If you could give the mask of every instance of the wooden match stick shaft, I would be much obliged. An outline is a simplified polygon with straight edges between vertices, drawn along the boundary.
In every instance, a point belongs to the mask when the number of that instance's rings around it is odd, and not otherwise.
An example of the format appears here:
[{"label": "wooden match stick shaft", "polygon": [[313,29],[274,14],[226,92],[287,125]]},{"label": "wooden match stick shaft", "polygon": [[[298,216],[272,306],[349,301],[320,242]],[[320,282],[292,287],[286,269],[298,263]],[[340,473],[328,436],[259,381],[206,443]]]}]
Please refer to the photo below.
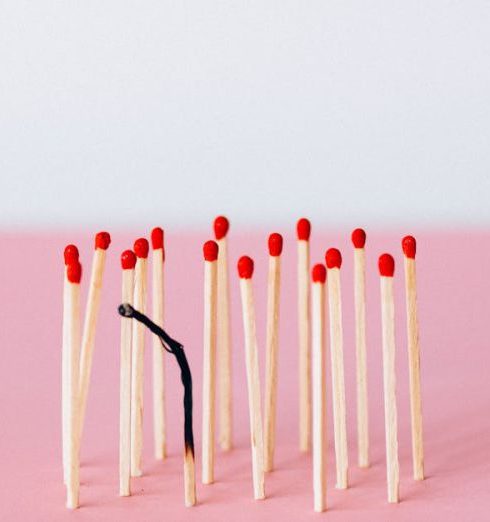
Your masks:
[{"label": "wooden match stick shaft", "polygon": [[67,279],[66,270],[66,265],[64,268],[63,293],[63,325],[62,330],[63,334],[62,345],[62,453],[63,475],[64,484],[66,484],[67,477],[68,447],[68,442],[67,433],[69,420],[68,407],[69,398],[68,383],[69,367],[68,369],[70,347],[68,341],[68,328],[70,323],[69,318],[68,295],[68,287],[69,283]]},{"label": "wooden match stick shaft", "polygon": [[340,269],[331,267],[328,272],[329,318],[332,376],[333,410],[334,432],[336,463],[336,487],[340,489],[346,489],[348,486],[348,461],[345,394],[343,340],[340,276]]},{"label": "wooden match stick shaft", "polygon": [[[131,393],[131,476],[137,477],[142,475],[141,463],[143,436],[143,387],[144,365],[144,327],[139,321],[134,321],[132,332],[132,370]],[[145,312],[146,299],[147,273],[147,259],[138,257],[136,263],[135,269],[134,292],[134,307],[142,313]]]},{"label": "wooden match stick shaft", "polygon": [[255,499],[261,499],[265,498],[264,480],[264,464],[263,441],[259,374],[254,305],[252,284],[250,279],[241,278],[240,283],[244,330],[247,379],[249,402],[250,428],[251,439],[252,461],[254,496]]},{"label": "wooden match stick shaft", "polygon": [[219,439],[222,450],[227,451],[232,448],[232,375],[231,352],[231,337],[229,312],[230,308],[229,299],[229,286],[228,263],[227,236],[217,240],[219,249],[218,256],[217,276],[218,280],[217,285],[218,298],[217,311],[218,318],[217,339],[218,363],[219,407]]},{"label": "wooden match stick shaft", "polygon": [[[154,335],[152,339],[153,351],[153,420],[154,442],[154,452],[156,460],[162,460],[166,458],[166,428],[165,405],[165,356],[159,338]],[[164,259],[163,248],[153,249],[152,266],[152,316],[153,322],[162,327],[164,322]]]},{"label": "wooden match stick shaft", "polygon": [[358,453],[358,463],[359,467],[364,468],[369,466],[369,443],[368,420],[368,402],[367,379],[366,348],[366,323],[365,300],[365,252],[364,248],[354,248],[354,278],[355,300],[356,336],[356,359],[357,425]]},{"label": "wooden match stick shaft", "polygon": [[276,415],[277,381],[278,363],[279,318],[280,279],[281,267],[281,256],[269,256],[268,291],[266,348],[265,415],[264,441],[265,449],[265,471],[272,471],[274,466]]},{"label": "wooden match stick shaft", "polygon": [[395,364],[395,344],[393,284],[393,277],[381,277],[382,336],[383,354],[383,371],[384,393],[385,422],[386,442],[387,478],[388,502],[395,503],[399,501],[399,474],[398,451],[397,426],[396,389]]},{"label": "wooden match stick shaft", "polygon": [[204,331],[203,376],[203,399],[202,422],[202,480],[203,484],[210,484],[214,482],[215,425],[215,370],[216,348],[216,304],[217,281],[216,277],[217,261],[205,261],[204,288]]},{"label": "wooden match stick shaft", "polygon": [[312,370],[313,406],[313,479],[314,501],[314,511],[321,512],[326,509],[326,454],[327,448],[326,425],[326,408],[325,404],[326,398],[325,355],[325,283],[315,282],[312,286]]},{"label": "wooden match stick shaft", "polygon": [[416,283],[416,267],[414,258],[405,257],[404,263],[405,271],[406,305],[409,366],[410,392],[410,397],[412,428],[412,445],[413,467],[413,475],[415,480],[424,480],[424,463],[423,440],[421,396],[420,375],[420,357]]},{"label": "wooden match stick shaft", "polygon": [[[132,332],[132,319],[121,317],[120,377],[120,430],[119,453],[119,493],[122,497],[131,495],[130,486],[131,456],[130,446],[131,434],[131,354]],[[134,269],[124,269],[122,273],[122,302],[132,304],[134,287]]]},{"label": "wooden match stick shaft", "polygon": [[190,449],[186,448],[184,452],[184,494],[185,506],[188,507],[194,506],[196,503],[196,496],[195,473],[195,461],[193,452]]},{"label": "wooden match stick shaft", "polygon": [[300,451],[305,452],[310,450],[311,430],[311,384],[310,380],[311,370],[310,354],[309,307],[309,276],[310,266],[309,241],[305,240],[298,240],[298,316],[299,338],[299,440]]}]

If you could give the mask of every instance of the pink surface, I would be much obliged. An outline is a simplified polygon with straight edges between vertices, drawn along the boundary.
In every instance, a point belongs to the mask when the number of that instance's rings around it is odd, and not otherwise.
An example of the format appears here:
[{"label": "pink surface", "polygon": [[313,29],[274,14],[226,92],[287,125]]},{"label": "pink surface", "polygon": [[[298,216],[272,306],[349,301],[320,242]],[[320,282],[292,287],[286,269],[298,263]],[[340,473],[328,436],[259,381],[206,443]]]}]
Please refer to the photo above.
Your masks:
[{"label": "pink surface", "polygon": [[[152,455],[150,386],[151,352],[147,348],[144,477],[132,481],[133,497],[118,497],[119,321],[116,312],[120,291],[119,254],[142,233],[141,229],[131,236],[114,234],[108,258],[81,458],[81,508],[73,513],[66,509],[60,457],[60,377],[62,250],[67,242],[78,243],[84,268],[83,288],[85,298],[93,243],[92,234],[2,235],[0,340],[2,348],[0,416],[0,452],[2,467],[0,490],[0,520],[32,521],[85,520],[149,521],[158,520],[298,520],[325,517],[332,520],[367,521],[427,520],[489,520],[490,503],[489,329],[490,281],[488,270],[489,232],[417,234],[423,394],[427,480],[418,484],[412,480],[406,343],[400,239],[406,232],[368,235],[368,358],[370,403],[371,469],[356,469],[354,332],[353,320],[352,256],[348,229],[335,233],[313,231],[313,262],[321,261],[326,247],[338,246],[345,256],[342,268],[351,488],[346,491],[335,491],[331,415],[329,406],[328,511],[321,516],[312,512],[311,460],[297,451],[297,336],[295,295],[295,246],[292,234],[285,235],[280,353],[277,469],[266,477],[267,500],[254,502],[252,492],[243,344],[235,261],[243,252],[254,256],[256,269],[254,279],[258,321],[259,348],[264,362],[264,327],[267,238],[270,231],[232,236],[230,244],[232,285],[235,413],[235,450],[228,454],[216,453],[216,484],[197,488],[199,504],[190,510],[183,507],[182,462],[182,390],[175,361],[167,359],[169,435],[169,459],[156,463]],[[167,330],[185,345],[195,382],[195,423],[197,476],[200,480],[200,408],[202,304],[202,244],[211,234],[178,235],[166,230],[167,282]],[[401,504],[387,505],[386,495],[377,256],[383,251],[391,251],[396,257],[397,352]]]}]

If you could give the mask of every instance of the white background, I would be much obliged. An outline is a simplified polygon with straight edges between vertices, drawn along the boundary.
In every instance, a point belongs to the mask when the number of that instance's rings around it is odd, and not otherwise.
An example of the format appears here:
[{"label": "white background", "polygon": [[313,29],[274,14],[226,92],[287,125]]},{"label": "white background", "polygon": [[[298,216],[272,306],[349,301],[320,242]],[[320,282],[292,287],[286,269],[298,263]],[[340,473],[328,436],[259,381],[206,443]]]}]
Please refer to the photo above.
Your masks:
[{"label": "white background", "polygon": [[490,225],[490,1],[397,0],[363,1],[336,0],[286,1],[45,1],[2,1],[0,20],[0,224],[1,228],[92,225],[163,224],[195,227],[223,211],[238,223],[255,225],[295,220],[301,213],[326,223],[393,225],[404,223],[457,226]]}]

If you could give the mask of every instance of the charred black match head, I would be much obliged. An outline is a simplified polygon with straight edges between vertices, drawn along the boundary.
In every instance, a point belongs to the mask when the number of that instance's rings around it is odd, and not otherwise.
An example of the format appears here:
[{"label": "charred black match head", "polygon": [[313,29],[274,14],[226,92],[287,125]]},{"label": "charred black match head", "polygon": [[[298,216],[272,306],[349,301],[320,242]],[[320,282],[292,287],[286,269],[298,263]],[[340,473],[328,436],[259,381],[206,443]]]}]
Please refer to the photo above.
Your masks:
[{"label": "charred black match head", "polygon": [[127,303],[122,303],[118,308],[118,312],[121,316],[125,317],[130,318],[134,316],[134,309],[131,305]]}]

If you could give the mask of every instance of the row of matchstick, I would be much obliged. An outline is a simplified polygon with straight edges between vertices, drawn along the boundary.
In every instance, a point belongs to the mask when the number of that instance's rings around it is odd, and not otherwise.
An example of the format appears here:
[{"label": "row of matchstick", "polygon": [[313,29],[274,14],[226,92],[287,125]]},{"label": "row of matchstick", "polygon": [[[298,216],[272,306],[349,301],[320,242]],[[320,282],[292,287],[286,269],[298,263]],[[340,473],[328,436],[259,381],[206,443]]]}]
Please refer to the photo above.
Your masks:
[{"label": "row of matchstick", "polygon": [[[327,287],[336,473],[336,488],[348,488],[348,470],[340,270],[342,262],[341,252],[333,248],[326,252],[326,264],[310,265],[310,222],[304,217],[297,222],[299,362],[299,445],[302,452],[312,451],[314,511],[326,510],[326,359],[326,294]],[[80,320],[80,295],[81,268],[77,246],[68,245],[65,249],[62,372],[63,466],[68,508],[79,506],[79,456],[90,376],[106,251],[110,243],[109,233],[102,232],[97,234],[82,336]],[[214,480],[215,428],[215,387],[219,395],[219,443],[224,451],[232,449],[232,400],[229,283],[227,246],[228,220],[221,215],[214,220],[215,240],[204,243],[204,316],[202,410],[202,483],[211,484]],[[250,420],[253,490],[255,499],[265,499],[264,474],[274,468],[277,373],[282,236],[274,232],[269,238],[269,252],[264,419],[262,412],[252,279],[254,263],[248,256],[241,257],[237,264],[241,293]],[[121,321],[120,398],[120,496],[130,496],[130,478],[141,476],[143,400],[144,325],[126,315]],[[399,502],[399,487],[395,361],[395,335],[393,290],[394,258],[387,253],[379,257],[381,288],[383,364],[388,502]],[[424,479],[415,260],[416,242],[411,235],[401,240],[404,255],[412,432],[413,472],[415,481]],[[356,228],[353,232],[356,340],[357,419],[358,467],[369,467],[369,449],[365,309],[365,231]],[[122,277],[122,301],[143,314],[146,308],[148,241],[142,237],[121,255]],[[153,336],[153,418],[155,459],[164,459],[166,455],[164,356],[160,337]],[[164,320],[164,274],[165,254],[162,228],[152,230],[152,321],[161,328]],[[192,415],[190,410],[191,442],[186,433],[184,459],[184,496],[187,507],[196,504]]]}]

